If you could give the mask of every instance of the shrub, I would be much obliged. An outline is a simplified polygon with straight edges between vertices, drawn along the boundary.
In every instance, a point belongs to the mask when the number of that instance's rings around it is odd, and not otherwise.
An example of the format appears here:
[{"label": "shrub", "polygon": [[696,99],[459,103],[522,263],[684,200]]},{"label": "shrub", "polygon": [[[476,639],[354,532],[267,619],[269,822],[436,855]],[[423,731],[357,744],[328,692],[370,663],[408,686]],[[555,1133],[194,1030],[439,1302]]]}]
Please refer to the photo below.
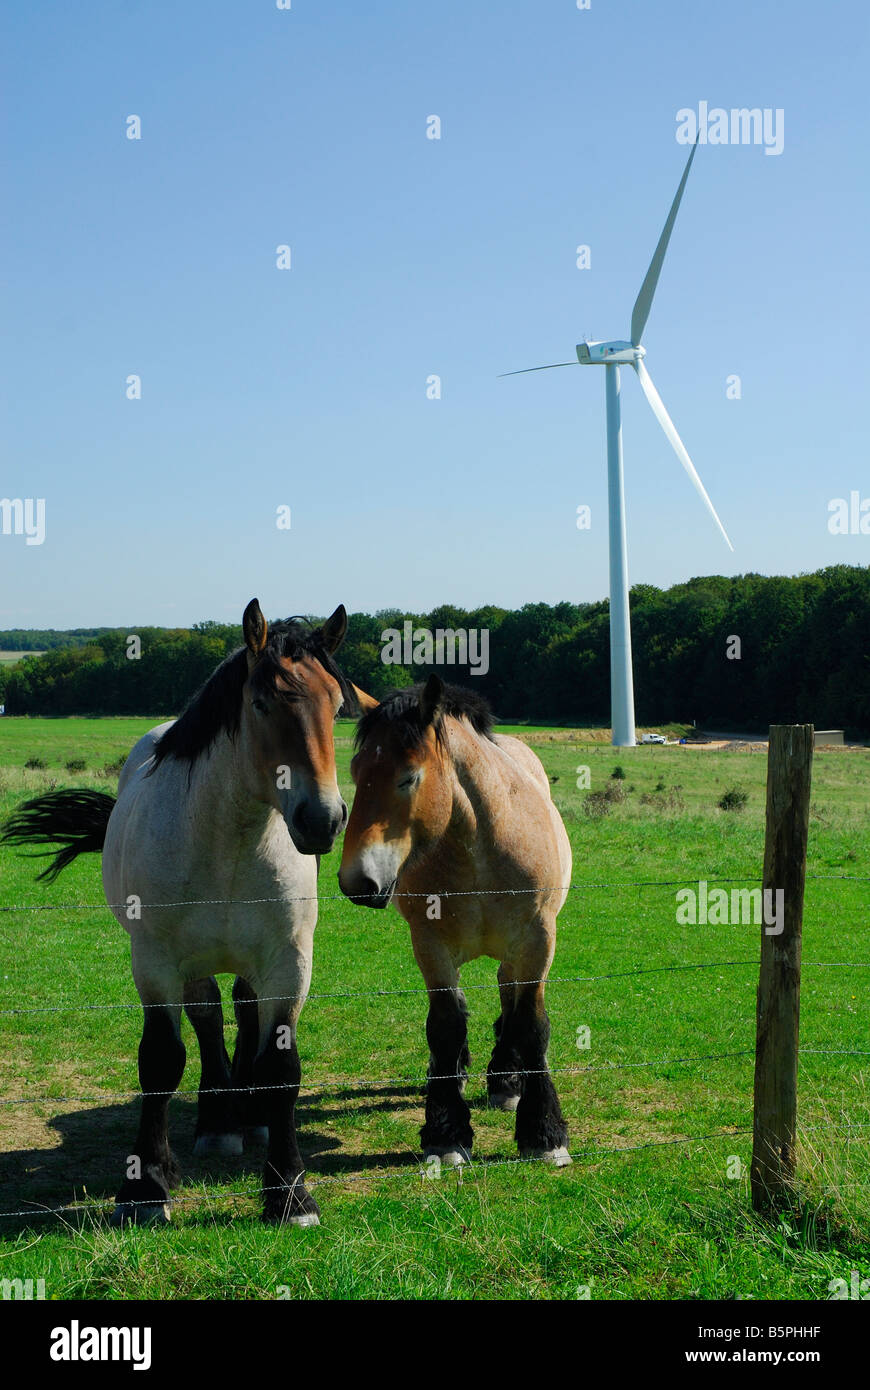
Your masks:
[{"label": "shrub", "polygon": [[34,756],[26,760],[24,765],[26,769],[33,770],[43,770],[47,768],[47,762],[40,757]]},{"label": "shrub", "polygon": [[748,793],[740,787],[735,786],[725,791],[717,803],[719,808],[724,811],[743,811],[748,803]]},{"label": "shrub", "polygon": [[642,805],[650,807],[658,811],[681,812],[685,809],[685,805],[681,785],[675,785],[668,790],[663,783],[659,783],[655,791],[651,793],[643,793],[640,799]]},{"label": "shrub", "polygon": [[621,765],[617,765],[611,773],[611,779],[616,780],[625,780],[625,772]]},{"label": "shrub", "polygon": [[122,756],[117,758],[113,761],[105,764],[104,771],[107,777],[118,776],[123,768],[126,758]]},{"label": "shrub", "polygon": [[66,770],[70,772],[80,772],[85,770],[86,766],[86,760],[82,758],[69,759],[65,764]]},{"label": "shrub", "polygon": [[624,788],[617,782],[610,781],[601,791],[590,792],[584,800],[583,809],[585,814],[592,817],[598,817],[608,815],[613,805],[625,802],[626,794]]}]

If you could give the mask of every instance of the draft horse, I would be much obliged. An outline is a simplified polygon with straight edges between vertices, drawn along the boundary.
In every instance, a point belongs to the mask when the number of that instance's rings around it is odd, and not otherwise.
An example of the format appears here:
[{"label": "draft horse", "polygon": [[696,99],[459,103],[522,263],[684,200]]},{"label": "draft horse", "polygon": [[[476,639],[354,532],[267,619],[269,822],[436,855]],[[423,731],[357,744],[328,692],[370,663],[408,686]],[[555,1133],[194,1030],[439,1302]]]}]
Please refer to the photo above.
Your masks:
[{"label": "draft horse", "polygon": [[383,910],[392,899],[410,927],[413,950],[430,996],[426,1031],[430,1054],[422,1143],[425,1160],[437,1155],[443,1165],[456,1166],[469,1159],[473,1138],[469,1109],[463,1094],[468,1065],[467,1006],[459,984],[461,965],[483,955],[497,960],[501,1007],[486,1081],[490,1106],[516,1112],[515,1140],[522,1155],[568,1165],[567,1129],[546,1062],[550,1026],[544,1003],[544,984],[554,955],[557,917],[567,895],[572,865],[569,841],[539,758],[521,741],[495,733],[489,706],[473,692],[447,685],[433,674],[426,684],[397,693],[380,704],[357,691],[365,711],[358,725],[351,773],[356,791],[343,845],[339,885],[352,902]]},{"label": "draft horse", "polygon": [[[342,702],[358,713],[353,691],[332,659],[346,632],[347,616],[342,606],[317,630],[296,619],[268,626],[255,598],[243,613],[244,644],[220,665],[177,720],[155,727],[135,745],[121,772],[117,799],[95,791],[61,790],[27,802],[7,823],[3,837],[10,844],[64,844],[43,877],[52,878],[83,850],[102,850],[103,887],[114,915],[130,935],[133,976],[145,1014],[138,1059],[142,1101],[138,1138],[116,1201],[113,1223],[169,1220],[169,1192],[181,1179],[168,1139],[168,1101],[181,1082],[186,1057],[179,1026],[184,1005],[199,1042],[202,1060],[197,1129],[198,1152],[242,1152],[242,1124],[269,1129],[263,1184],[263,1219],[306,1226],[319,1223],[318,1204],[305,1188],[294,1119],[301,1074],[295,1031],[310,984],[319,856],[330,850],[348,817],[337,783],[332,724]],[[220,994],[214,974],[235,973],[233,994],[240,1026],[232,1068],[224,1044]],[[237,1089],[252,1086],[246,1112],[238,1105]]]}]

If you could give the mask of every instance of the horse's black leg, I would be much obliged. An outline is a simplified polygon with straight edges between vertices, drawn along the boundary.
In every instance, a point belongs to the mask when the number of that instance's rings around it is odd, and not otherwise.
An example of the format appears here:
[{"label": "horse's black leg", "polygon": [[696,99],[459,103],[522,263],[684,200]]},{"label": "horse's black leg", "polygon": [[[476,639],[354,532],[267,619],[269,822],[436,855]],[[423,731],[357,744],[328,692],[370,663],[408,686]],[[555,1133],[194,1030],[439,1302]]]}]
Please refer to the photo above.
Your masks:
[{"label": "horse's black leg", "polygon": [[561,1167],[571,1161],[567,1151],[567,1128],[547,1066],[547,1049],[550,1032],[549,1020],[544,1005],[544,986],[540,983],[526,986],[517,986],[514,1005],[506,1020],[503,1038],[505,1044],[515,1048],[521,1063],[521,1094],[516,1113],[515,1139],[523,1156],[543,1158]]},{"label": "horse's black leg", "polygon": [[230,1063],[224,1040],[223,1015],[220,989],[214,977],[184,984],[185,1010],[198,1040],[201,1057],[201,1065],[196,1130],[195,1155],[237,1155],[242,1153],[241,1127],[235,1095],[231,1091]]},{"label": "horse's black leg", "polygon": [[467,1008],[461,989],[437,989],[431,993],[426,1029],[430,1052],[429,1079],[427,1084],[425,1122],[420,1132],[425,1160],[436,1156],[443,1162],[454,1165],[465,1161],[471,1150],[473,1139],[469,1108],[462,1095],[466,1069],[469,1059],[467,1039]]},{"label": "horse's black leg", "polygon": [[296,1137],[295,1110],[301,1076],[301,1069],[295,1034],[295,1019],[286,1014],[283,1020],[264,1028],[265,1042],[254,1061],[253,1076],[255,1086],[265,1088],[257,1093],[262,1099],[269,1130],[268,1150],[263,1183],[263,1221],[292,1224],[304,1226],[319,1224],[319,1207],[303,1184],[304,1168]]},{"label": "horse's black leg", "polygon": [[262,1092],[240,1093],[240,1088],[249,1087],[253,1084],[254,1063],[259,1049],[259,1023],[257,997],[250,984],[238,976],[234,981],[232,993],[237,1029],[237,1035],[232,1064],[232,1085],[237,1094],[241,1122],[245,1130],[245,1140],[257,1139],[264,1142],[267,1138],[268,1116],[265,1099]]},{"label": "horse's black leg", "polygon": [[516,1048],[506,1036],[506,1021],[513,1004],[513,988],[510,983],[510,975],[505,966],[501,966],[498,975],[503,1010],[494,1023],[495,1044],[487,1070],[488,1103],[490,1107],[506,1111],[515,1111],[521,1094],[521,1082],[518,1073],[521,1064]]},{"label": "horse's black leg", "polygon": [[143,1093],[139,1130],[134,1152],[127,1157],[127,1176],[116,1197],[116,1207],[111,1220],[114,1225],[169,1220],[166,1204],[171,1189],[179,1184],[180,1174],[168,1140],[168,1105],[171,1094],[177,1089],[183,1073],[186,1053],[180,1034],[180,1008],[154,1005],[144,1008],[144,1025],[139,1050],[139,1078]]}]

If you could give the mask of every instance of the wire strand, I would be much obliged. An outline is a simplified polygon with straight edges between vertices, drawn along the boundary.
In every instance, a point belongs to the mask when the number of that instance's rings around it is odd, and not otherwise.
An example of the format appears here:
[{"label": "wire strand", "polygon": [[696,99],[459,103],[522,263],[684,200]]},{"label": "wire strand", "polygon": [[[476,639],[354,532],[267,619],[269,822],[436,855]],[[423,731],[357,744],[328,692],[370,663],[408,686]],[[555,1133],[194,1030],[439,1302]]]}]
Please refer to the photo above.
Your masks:
[{"label": "wire strand", "polygon": [[[646,1141],[639,1144],[598,1147],[570,1152],[572,1160],[630,1153],[653,1149],[742,1137],[753,1134],[752,1127],[740,1127],[701,1135],[679,1136],[670,1139]],[[288,1184],[238,1190],[214,1191],[177,1197],[169,1196],[162,1202],[150,1200],[124,1202],[123,1206],[184,1206],[212,1200],[216,1201],[259,1195],[274,1191],[289,1193],[292,1189]],[[356,1173],[337,1176],[305,1171],[295,1181],[303,1180],[312,1188],[358,1182],[382,1182],[400,1179],[408,1181],[412,1175],[405,1171],[372,1174]],[[88,1204],[73,1204],[52,1208],[28,1208],[11,1211],[0,1211],[0,1218],[40,1217],[94,1212],[114,1207],[115,1199],[100,1199]],[[485,1173],[490,1169],[534,1164],[550,1166],[545,1158],[523,1155],[510,1159],[482,1158],[472,1159],[458,1171],[466,1173]],[[856,1124],[806,1126],[798,1130],[798,1136],[819,1130],[842,1132],[870,1128],[870,1122]],[[413,1175],[414,1179],[428,1177],[426,1168],[417,1167]],[[870,1184],[850,1184],[863,1187]],[[414,1154],[415,1164],[420,1161]]]},{"label": "wire strand", "polygon": [[317,1091],[401,1085],[422,1088],[427,1082],[516,1076],[581,1074],[592,1071],[631,1068],[648,1068],[752,1055],[751,1048],[738,1051],[682,1058],[662,1059],[651,1061],[595,1064],[579,1067],[563,1067],[530,1069],[514,1068],[504,1070],[430,1075],[425,1077],[333,1078],[312,1080],[307,1082],[208,1088],[147,1091],[113,1091],[94,1096],[49,1096],[0,1099],[0,1105],[14,1105],[48,1103],[98,1103],[105,1100],[128,1099],[146,1095],[153,1096],[185,1097],[217,1094],[222,1095],[282,1090]]},{"label": "wire strand", "polygon": [[[448,898],[490,896],[507,897],[539,894],[544,896],[562,892],[631,887],[672,887],[702,882],[719,885],[758,882],[760,875],[756,872],[736,877],[713,877],[695,876],[673,879],[587,881],[552,887],[452,890],[437,892],[396,893],[401,898]],[[304,895],[289,897],[261,897],[249,899],[190,899],[158,903],[137,903],[137,909],[163,909],[200,906],[243,906],[263,904],[289,904],[297,902],[321,902],[346,899],[346,894],[339,893]],[[112,911],[127,911],[130,905],[126,901],[121,903],[99,903],[23,904],[0,906],[0,913],[69,911],[101,911],[107,907]],[[836,874],[806,874],[806,881],[870,882],[870,877]],[[381,894],[356,895],[357,898],[380,899]]]},{"label": "wire strand", "polygon": [[[668,966],[646,967],[597,975],[570,977],[551,976],[502,984],[497,981],[468,983],[458,987],[446,986],[440,987],[410,986],[399,989],[354,991],[337,991],[309,994],[303,1002],[311,1002],[324,999],[388,997],[405,995],[451,993],[478,990],[519,988],[540,985],[591,983],[643,975],[724,968],[732,966],[758,965],[757,958],[681,964]],[[92,1003],[0,1009],[0,1017],[67,1012],[91,1012],[161,1008],[186,1009],[222,1006],[223,1001],[182,1001],[143,1004],[137,1001],[102,1004]],[[870,968],[870,962],[803,961],[802,968]],[[260,996],[252,1000],[232,1001],[242,1007],[253,1007],[260,1003],[293,1001],[293,995]]]},{"label": "wire strand", "polygon": [[[548,1067],[535,1069],[522,1068],[428,1075],[423,1078],[413,1076],[373,1077],[334,1077],[291,1083],[148,1091],[137,1090],[109,1091],[87,1096],[57,1096],[51,1095],[0,1099],[0,1107],[34,1104],[97,1104],[107,1101],[136,1099],[144,1096],[178,1098],[293,1090],[300,1092],[335,1091],[392,1086],[404,1086],[422,1090],[428,1082],[547,1075],[583,1075],[591,1072],[627,1069],[649,1069],[691,1064],[696,1062],[728,1060],[756,1055],[751,1047],[730,1052],[632,1062],[612,1062],[579,1066]],[[800,1056],[870,1056],[870,1050],[852,1049],[800,1049]]]}]

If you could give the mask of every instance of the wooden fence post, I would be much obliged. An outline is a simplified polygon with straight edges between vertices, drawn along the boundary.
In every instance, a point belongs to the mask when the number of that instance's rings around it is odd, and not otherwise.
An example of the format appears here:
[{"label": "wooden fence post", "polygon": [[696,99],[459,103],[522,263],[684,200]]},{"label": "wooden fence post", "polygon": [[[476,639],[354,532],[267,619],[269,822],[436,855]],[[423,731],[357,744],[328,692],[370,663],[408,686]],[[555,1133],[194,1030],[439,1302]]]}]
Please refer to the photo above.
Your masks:
[{"label": "wooden fence post", "polygon": [[774,924],[762,920],[760,973],[757,997],[753,1135],[751,1186],[753,1208],[758,1211],[787,1203],[792,1195],[795,1164],[799,1006],[802,926],[814,734],[813,725],[770,726],[766,810],[766,831],[763,882],[764,919],[778,914]]}]

